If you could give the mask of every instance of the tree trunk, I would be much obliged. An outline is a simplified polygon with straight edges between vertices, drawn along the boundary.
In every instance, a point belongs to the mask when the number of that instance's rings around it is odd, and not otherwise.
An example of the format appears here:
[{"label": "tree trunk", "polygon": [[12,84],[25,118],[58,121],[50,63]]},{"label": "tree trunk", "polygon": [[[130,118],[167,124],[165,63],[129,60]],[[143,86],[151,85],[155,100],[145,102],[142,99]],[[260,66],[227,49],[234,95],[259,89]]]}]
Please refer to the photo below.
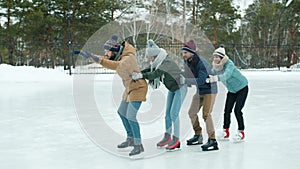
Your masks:
[{"label": "tree trunk", "polygon": [[193,0],[192,14],[192,23],[195,24],[196,22],[196,0]]},{"label": "tree trunk", "polygon": [[214,40],[213,43],[215,46],[216,48],[218,46],[218,42],[217,33],[217,25],[215,24],[213,29],[214,33],[213,31],[214,36]]},{"label": "tree trunk", "polygon": [[186,41],[186,2],[187,1],[183,0],[183,19],[184,23],[183,27],[184,25],[183,34],[183,39],[185,43]]},{"label": "tree trunk", "polygon": [[115,5],[114,0],[111,0],[111,21],[115,20],[114,19],[114,3]]},{"label": "tree trunk", "polygon": [[11,12],[10,5],[7,10],[7,25],[8,35],[7,39],[9,59],[9,64],[12,65],[13,65],[13,43],[11,35],[10,26],[10,18]]}]

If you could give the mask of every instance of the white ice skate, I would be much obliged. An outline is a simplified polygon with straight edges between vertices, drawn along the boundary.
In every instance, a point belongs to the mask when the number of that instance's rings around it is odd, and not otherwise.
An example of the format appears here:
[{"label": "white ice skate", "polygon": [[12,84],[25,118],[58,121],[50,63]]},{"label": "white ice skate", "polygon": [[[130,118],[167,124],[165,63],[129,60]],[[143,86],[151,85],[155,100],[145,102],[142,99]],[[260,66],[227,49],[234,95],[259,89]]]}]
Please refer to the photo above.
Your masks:
[{"label": "white ice skate", "polygon": [[239,130],[233,139],[234,142],[236,143],[243,142],[245,138],[245,134],[244,131],[240,130]]},{"label": "white ice skate", "polygon": [[230,133],[228,128],[224,129],[221,129],[223,130],[218,133],[218,138],[217,136],[218,140],[223,141],[229,141],[229,139]]}]

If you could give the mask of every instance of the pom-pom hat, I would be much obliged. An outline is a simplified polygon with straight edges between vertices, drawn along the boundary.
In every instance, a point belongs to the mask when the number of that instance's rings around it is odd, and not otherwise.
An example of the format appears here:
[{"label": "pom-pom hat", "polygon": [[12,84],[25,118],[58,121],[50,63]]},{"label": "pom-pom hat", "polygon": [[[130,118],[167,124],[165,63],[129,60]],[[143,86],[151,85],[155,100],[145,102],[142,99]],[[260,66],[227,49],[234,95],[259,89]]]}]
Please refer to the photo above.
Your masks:
[{"label": "pom-pom hat", "polygon": [[161,50],[155,43],[152,39],[149,39],[147,42],[146,56],[147,55],[149,57],[153,56],[157,56],[161,51]]},{"label": "pom-pom hat", "polygon": [[213,56],[220,56],[218,57],[222,58],[226,56],[225,49],[224,47],[220,47],[218,48],[214,51]]},{"label": "pom-pom hat", "polygon": [[118,41],[118,36],[117,34],[113,34],[110,39],[106,41],[104,45],[104,49],[111,51],[118,52],[120,49],[120,43]]}]

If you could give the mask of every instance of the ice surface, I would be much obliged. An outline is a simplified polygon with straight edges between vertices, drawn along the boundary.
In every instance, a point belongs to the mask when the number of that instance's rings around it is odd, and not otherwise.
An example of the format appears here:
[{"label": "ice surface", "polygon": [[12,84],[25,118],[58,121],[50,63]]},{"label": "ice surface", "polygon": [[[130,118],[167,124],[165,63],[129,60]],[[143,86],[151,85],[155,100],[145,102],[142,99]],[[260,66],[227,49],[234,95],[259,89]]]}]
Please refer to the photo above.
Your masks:
[{"label": "ice surface", "polygon": [[[123,140],[125,135],[120,119],[116,113],[123,89],[119,77],[114,75],[79,75],[71,77],[57,70],[27,67],[14,67],[0,64],[0,169],[64,169],[68,168],[77,169],[121,168],[140,169],[167,168],[187,168],[191,167],[217,169],[251,169],[255,168],[272,169],[280,169],[284,168],[295,169],[300,168],[300,163],[298,159],[300,155],[300,137],[298,133],[300,128],[300,72],[260,71],[242,71],[249,81],[249,95],[244,109],[246,141],[242,143],[224,142],[218,141],[220,150],[213,152],[201,152],[199,146],[187,147],[185,140],[193,135],[189,121],[186,115],[194,89],[190,89],[181,113],[181,134],[182,150],[175,152],[166,152],[161,149],[156,149],[155,144],[162,136],[164,129],[164,104],[166,91],[163,87],[158,91],[149,91],[147,102],[143,103],[139,115],[146,158],[139,160],[131,160],[126,157],[128,153],[118,152],[114,147]],[[216,129],[220,129],[222,124],[222,111],[226,92],[219,83],[220,92],[213,113]],[[236,130],[236,121],[233,114],[231,129],[232,135]]]}]

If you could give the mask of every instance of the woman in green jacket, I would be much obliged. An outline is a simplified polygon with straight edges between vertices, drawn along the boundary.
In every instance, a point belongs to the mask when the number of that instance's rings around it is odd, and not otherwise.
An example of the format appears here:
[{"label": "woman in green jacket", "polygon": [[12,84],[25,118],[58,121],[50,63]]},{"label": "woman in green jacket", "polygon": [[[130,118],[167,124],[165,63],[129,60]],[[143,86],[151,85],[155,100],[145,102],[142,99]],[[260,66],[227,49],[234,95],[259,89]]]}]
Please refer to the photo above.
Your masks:
[{"label": "woman in green jacket", "polygon": [[[163,139],[159,142],[157,144],[158,147],[166,147],[167,150],[171,150],[180,148],[179,134],[180,132],[179,113],[183,102],[187,92],[187,86],[180,83],[181,71],[177,64],[169,57],[167,53],[164,49],[160,48],[155,44],[153,40],[148,40],[147,42],[148,46],[146,50],[146,53],[150,60],[150,64],[151,64],[150,68],[144,70],[140,73],[133,73],[132,78],[137,80],[143,78],[149,80],[149,84],[155,89],[159,87],[161,81],[169,91],[168,92],[166,107],[165,122],[165,133]],[[173,136],[171,139],[172,132],[173,128]]]}]

